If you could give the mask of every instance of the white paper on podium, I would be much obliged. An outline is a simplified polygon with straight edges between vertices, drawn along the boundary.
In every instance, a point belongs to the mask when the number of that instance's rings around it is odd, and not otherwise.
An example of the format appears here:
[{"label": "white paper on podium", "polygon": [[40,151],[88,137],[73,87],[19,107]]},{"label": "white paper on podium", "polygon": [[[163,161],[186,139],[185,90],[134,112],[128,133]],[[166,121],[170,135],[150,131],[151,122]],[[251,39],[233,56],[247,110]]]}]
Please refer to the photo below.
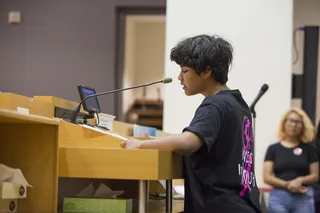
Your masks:
[{"label": "white paper on podium", "polygon": [[116,137],[117,138],[126,141],[124,140],[128,140],[128,138],[126,138],[118,134],[111,132],[107,130],[103,130],[100,128],[94,127],[87,125],[83,124],[82,126],[88,129],[101,133],[114,137]]},{"label": "white paper on podium", "polygon": [[22,172],[20,169],[17,169],[11,168],[3,164],[0,164],[0,182],[9,182],[24,185],[30,187],[32,187],[27,181]]}]

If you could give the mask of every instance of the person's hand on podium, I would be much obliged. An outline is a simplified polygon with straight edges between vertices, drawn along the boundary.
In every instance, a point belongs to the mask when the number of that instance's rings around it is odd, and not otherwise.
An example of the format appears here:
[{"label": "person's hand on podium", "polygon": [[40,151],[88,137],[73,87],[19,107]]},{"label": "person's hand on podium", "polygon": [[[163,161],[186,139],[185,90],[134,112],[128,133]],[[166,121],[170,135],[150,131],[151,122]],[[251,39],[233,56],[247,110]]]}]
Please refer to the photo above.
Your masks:
[{"label": "person's hand on podium", "polygon": [[139,149],[143,141],[133,138],[129,138],[129,139],[120,143],[120,144],[123,148],[132,149]]},{"label": "person's hand on podium", "polygon": [[127,140],[122,141],[120,144],[123,148],[132,149],[153,149],[177,152],[181,154],[190,154],[196,151],[201,147],[203,143],[199,136],[198,136],[192,132],[187,131],[183,132],[184,133],[163,137],[150,139],[148,140],[141,140],[134,138],[130,138]]}]

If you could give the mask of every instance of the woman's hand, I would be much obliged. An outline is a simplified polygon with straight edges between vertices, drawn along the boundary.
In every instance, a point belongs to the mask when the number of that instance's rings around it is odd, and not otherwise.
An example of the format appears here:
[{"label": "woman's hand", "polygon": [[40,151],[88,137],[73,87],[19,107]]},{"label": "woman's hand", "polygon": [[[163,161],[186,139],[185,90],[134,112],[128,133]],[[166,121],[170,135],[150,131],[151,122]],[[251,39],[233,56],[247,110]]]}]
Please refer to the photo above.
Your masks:
[{"label": "woman's hand", "polygon": [[299,193],[303,194],[307,192],[307,188],[303,186],[299,188],[298,193]]},{"label": "woman's hand", "polygon": [[305,188],[307,187],[302,186],[302,182],[301,178],[296,178],[296,179],[289,181],[288,186],[287,184],[287,188],[290,192],[297,193],[305,193],[307,189]]},{"label": "woman's hand", "polygon": [[296,178],[296,179],[289,181],[289,183],[287,187],[289,191],[293,192],[297,192],[302,185],[302,182],[300,178]]}]

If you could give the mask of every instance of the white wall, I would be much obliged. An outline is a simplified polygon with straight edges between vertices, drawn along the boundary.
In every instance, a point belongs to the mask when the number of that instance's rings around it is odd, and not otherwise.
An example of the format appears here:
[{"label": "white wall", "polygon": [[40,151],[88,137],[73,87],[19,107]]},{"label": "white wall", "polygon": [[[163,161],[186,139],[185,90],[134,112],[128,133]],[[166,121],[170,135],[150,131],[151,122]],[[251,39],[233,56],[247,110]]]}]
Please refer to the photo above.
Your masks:
[{"label": "white wall", "polygon": [[228,86],[240,89],[246,101],[250,104],[256,96],[261,86],[265,83],[269,84],[269,90],[259,102],[256,108],[257,116],[256,140],[255,144],[256,150],[256,174],[259,187],[263,186],[262,173],[262,166],[267,146],[276,141],[276,134],[279,120],[284,111],[290,107],[291,103],[292,43],[292,37],[293,5],[292,0],[244,0],[240,1],[236,0],[167,0],[166,56],[166,62],[165,67],[166,75],[174,78],[174,82],[165,87],[164,130],[168,132],[179,133],[191,120],[197,107],[203,98],[199,96],[193,97],[186,97],[177,79],[179,68],[175,63],[169,61],[170,49],[182,38],[202,33],[218,34],[226,38],[233,44],[235,51],[233,67],[229,79]]},{"label": "white wall", "polygon": [[[147,83],[161,79],[164,77],[165,35],[165,28],[166,24],[164,16],[128,16],[126,20],[127,21],[126,30],[126,36],[124,72],[124,77],[123,81],[124,87],[127,87]],[[143,94],[143,90],[139,87],[138,89],[125,91],[123,95],[123,113],[125,113],[135,99],[142,98]],[[162,84],[157,84],[146,88],[147,89],[146,98],[149,99],[158,99],[158,94],[157,89],[160,88],[160,98],[163,99],[163,95],[164,93]]]},{"label": "white wall", "polygon": [[[294,0],[294,28],[302,26],[306,26],[311,25],[316,26],[320,26],[320,1],[310,0]],[[297,33],[297,45],[299,54],[299,58],[297,62],[293,67],[293,73],[298,74],[303,74],[303,50],[304,52],[303,45],[303,40],[304,36],[303,31]],[[318,74],[317,95],[317,106],[316,121],[319,121],[320,117],[320,44],[319,46]],[[301,107],[301,103],[299,99],[298,100],[294,100],[293,105],[296,106]]]}]

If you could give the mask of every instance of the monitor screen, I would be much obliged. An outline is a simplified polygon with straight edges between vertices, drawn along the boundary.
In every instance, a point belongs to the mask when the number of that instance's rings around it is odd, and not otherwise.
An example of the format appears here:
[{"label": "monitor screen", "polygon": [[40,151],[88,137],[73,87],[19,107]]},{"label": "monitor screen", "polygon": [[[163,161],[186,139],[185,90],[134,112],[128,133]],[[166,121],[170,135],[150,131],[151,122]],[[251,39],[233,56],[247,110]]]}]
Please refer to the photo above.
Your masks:
[{"label": "monitor screen", "polygon": [[[97,97],[92,97],[87,99],[83,102],[83,106],[84,110],[90,113],[100,113],[100,108],[99,103]],[[82,101],[86,96],[92,95],[96,94],[95,89],[85,86],[79,85],[78,88],[79,94]]]}]

